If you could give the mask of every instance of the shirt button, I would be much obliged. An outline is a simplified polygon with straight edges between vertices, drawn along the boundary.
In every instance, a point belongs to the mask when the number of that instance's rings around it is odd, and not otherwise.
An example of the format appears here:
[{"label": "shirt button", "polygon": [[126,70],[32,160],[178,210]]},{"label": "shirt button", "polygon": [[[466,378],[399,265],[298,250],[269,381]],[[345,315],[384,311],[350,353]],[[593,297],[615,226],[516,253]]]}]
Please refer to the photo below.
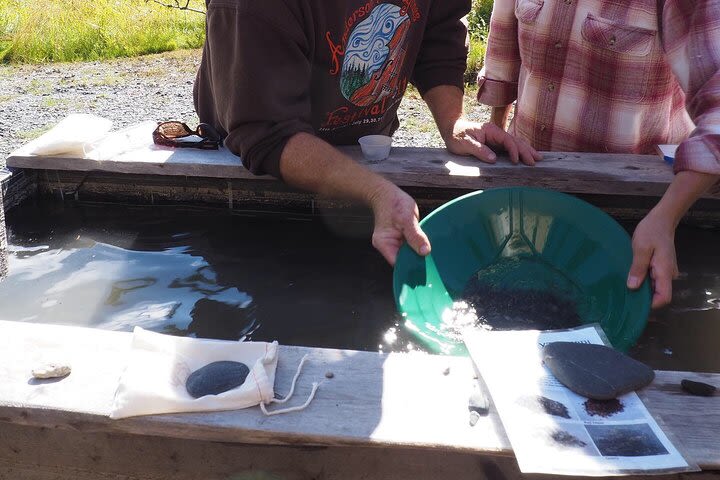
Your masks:
[{"label": "shirt button", "polygon": [[554,46],[557,50],[558,49],[562,48],[562,42],[559,41],[554,44]]},{"label": "shirt button", "polygon": [[616,44],[616,36],[615,38],[614,36],[609,39],[609,45],[613,46],[614,45]]},{"label": "shirt button", "polygon": [[550,91],[554,91],[555,87],[555,84],[553,83],[549,83],[547,86],[547,90]]},{"label": "shirt button", "polygon": [[540,131],[543,132],[546,130],[547,126],[545,124],[541,124],[539,127]]}]

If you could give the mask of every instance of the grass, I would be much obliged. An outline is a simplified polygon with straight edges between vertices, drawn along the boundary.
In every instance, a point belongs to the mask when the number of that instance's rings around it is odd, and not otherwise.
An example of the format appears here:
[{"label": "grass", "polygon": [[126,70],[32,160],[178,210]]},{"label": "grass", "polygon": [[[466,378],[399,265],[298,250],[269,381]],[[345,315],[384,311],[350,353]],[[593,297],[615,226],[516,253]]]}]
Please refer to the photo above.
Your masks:
[{"label": "grass", "polygon": [[[167,8],[150,1],[140,0],[50,0],[46,2],[37,2],[33,0],[0,0],[0,62],[26,63],[88,61],[122,57],[128,57],[185,48],[199,48],[204,40],[204,16],[198,13]],[[190,5],[200,9],[205,4],[200,0],[191,0]]]},{"label": "grass", "polygon": [[[104,60],[121,57],[131,57],[180,49],[201,47],[204,40],[204,16],[199,13],[164,7],[150,0],[49,0],[45,2],[30,0],[0,0],[0,62],[11,63],[33,63]],[[473,0],[471,12],[468,17],[470,44],[466,80],[472,84],[477,73],[482,67],[493,0]],[[199,10],[204,10],[204,0],[190,0],[189,6]],[[168,4],[177,0],[160,0]],[[178,0],[182,5],[187,0]]]},{"label": "grass", "polygon": [[26,131],[21,131],[16,134],[21,138],[26,141],[35,139],[48,131],[53,127],[51,125],[46,126]]},{"label": "grass", "polygon": [[486,42],[485,38],[477,38],[475,39],[471,38],[469,48],[469,52],[467,62],[467,67],[465,77],[466,82],[470,84],[475,82],[477,74],[481,69],[483,65],[486,49]]},{"label": "grass", "polygon": [[473,0],[471,12],[468,16],[468,28],[470,40],[466,74],[466,81],[473,84],[477,74],[481,69],[483,65],[491,15],[493,6],[493,0]]}]

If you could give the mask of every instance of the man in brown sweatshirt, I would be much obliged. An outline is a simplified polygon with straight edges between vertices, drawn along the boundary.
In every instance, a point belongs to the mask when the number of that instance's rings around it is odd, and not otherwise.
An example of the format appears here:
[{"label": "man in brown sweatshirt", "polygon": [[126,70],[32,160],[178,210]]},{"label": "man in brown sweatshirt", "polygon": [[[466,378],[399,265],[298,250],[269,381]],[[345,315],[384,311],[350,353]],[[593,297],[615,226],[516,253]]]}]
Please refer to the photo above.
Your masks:
[{"label": "man in brown sweatshirt", "polygon": [[256,174],[271,174],[294,186],[321,194],[360,201],[373,208],[375,223],[372,243],[392,265],[403,240],[420,254],[430,253],[430,243],[418,225],[418,211],[414,200],[395,185],[350,159],[331,145],[355,144],[359,137],[370,134],[391,135],[398,127],[397,109],[409,81],[415,84],[430,108],[449,151],[494,163],[495,155],[487,144],[500,146],[509,151],[512,161],[532,164],[541,157],[527,145],[492,124],[481,125],[463,120],[463,76],[466,65],[466,29],[461,19],[469,12],[471,0],[207,0],[207,36],[195,85],[195,106],[201,121],[212,124],[225,135],[225,147],[242,158],[244,165]]}]

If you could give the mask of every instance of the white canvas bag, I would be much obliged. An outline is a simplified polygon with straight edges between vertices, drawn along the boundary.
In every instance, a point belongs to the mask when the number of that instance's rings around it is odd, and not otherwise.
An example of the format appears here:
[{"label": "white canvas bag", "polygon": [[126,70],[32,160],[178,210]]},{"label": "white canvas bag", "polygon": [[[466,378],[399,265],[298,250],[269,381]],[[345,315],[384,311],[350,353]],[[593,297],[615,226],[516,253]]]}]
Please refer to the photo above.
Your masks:
[{"label": "white canvas bag", "polygon": [[[309,406],[319,385],[315,382],[310,396],[303,406],[268,412],[265,407],[271,403],[284,403],[292,396],[296,382],[307,356],[302,359],[288,395],[283,399],[274,399],[274,382],[278,359],[278,342],[269,343],[210,340],[171,336],[150,332],[136,326],[133,333],[132,346],[127,366],[122,375],[115,395],[110,418],[117,419],[142,415],[169,413],[232,410],[260,405],[263,412],[268,415],[300,410]],[[251,371],[241,386],[220,394],[194,398],[186,391],[185,381],[192,372],[212,362],[229,360],[244,363]]]}]

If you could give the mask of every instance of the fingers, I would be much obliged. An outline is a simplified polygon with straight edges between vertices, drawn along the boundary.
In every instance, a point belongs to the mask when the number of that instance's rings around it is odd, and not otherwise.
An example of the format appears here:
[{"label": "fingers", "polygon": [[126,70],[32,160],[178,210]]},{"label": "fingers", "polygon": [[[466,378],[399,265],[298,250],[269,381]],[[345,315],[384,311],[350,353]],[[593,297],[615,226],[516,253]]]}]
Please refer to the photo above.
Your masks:
[{"label": "fingers", "polygon": [[486,145],[482,143],[472,136],[466,134],[465,140],[467,144],[468,153],[473,156],[486,163],[493,164],[495,163],[497,157],[495,153]]},{"label": "fingers", "polygon": [[633,244],[633,262],[628,276],[627,287],[634,290],[640,288],[649,270],[653,283],[653,289],[652,308],[654,309],[662,307],[670,303],[672,296],[672,280],[677,276],[678,272],[676,263],[670,260],[668,255],[662,255],[649,247]]},{"label": "fingers", "polygon": [[429,240],[425,233],[421,229],[416,218],[414,218],[412,222],[404,227],[402,232],[409,246],[417,253],[422,256],[427,256],[430,252],[431,248]]},{"label": "fingers", "polygon": [[541,154],[531,147],[528,143],[523,140],[518,138],[514,138],[518,146],[519,151],[521,160],[524,164],[529,166],[533,166],[543,158]]},{"label": "fingers", "polygon": [[485,124],[480,128],[473,129],[467,132],[470,137],[477,141],[499,146],[501,146],[507,151],[511,161],[514,164],[519,163],[519,152],[518,147],[513,136],[509,134],[494,124]]},{"label": "fingers", "polygon": [[484,124],[482,127],[469,130],[466,136],[480,143],[501,146],[507,151],[510,160],[513,164],[517,164],[521,162],[526,165],[535,166],[536,162],[542,160],[542,155],[535,150],[526,142],[508,133],[494,124]]},{"label": "fingers", "polygon": [[647,274],[652,256],[653,251],[650,247],[644,246],[639,246],[633,243],[633,261],[628,275],[627,284],[628,288],[635,290],[641,286]]},{"label": "fingers", "polygon": [[670,303],[672,296],[672,287],[673,271],[672,266],[660,264],[652,267],[651,274],[653,280],[654,294],[653,292],[652,307],[653,309],[662,307]]},{"label": "fingers", "polygon": [[431,249],[429,240],[418,224],[419,214],[417,205],[410,196],[393,186],[390,196],[374,207],[375,215],[375,226],[372,239],[373,246],[380,252],[390,265],[394,266],[400,248],[405,241],[418,254],[424,256],[429,254]]},{"label": "fingers", "polygon": [[429,254],[431,250],[430,242],[425,234],[420,228],[417,220],[409,223],[403,227],[393,232],[379,232],[374,234],[372,240],[372,244],[381,254],[391,266],[395,265],[398,252],[402,244],[404,239],[413,250],[421,256],[425,256]]},{"label": "fingers", "polygon": [[396,262],[397,254],[401,245],[399,241],[391,239],[384,239],[375,235],[374,235],[372,239],[372,244],[381,254],[390,265],[394,267]]}]

